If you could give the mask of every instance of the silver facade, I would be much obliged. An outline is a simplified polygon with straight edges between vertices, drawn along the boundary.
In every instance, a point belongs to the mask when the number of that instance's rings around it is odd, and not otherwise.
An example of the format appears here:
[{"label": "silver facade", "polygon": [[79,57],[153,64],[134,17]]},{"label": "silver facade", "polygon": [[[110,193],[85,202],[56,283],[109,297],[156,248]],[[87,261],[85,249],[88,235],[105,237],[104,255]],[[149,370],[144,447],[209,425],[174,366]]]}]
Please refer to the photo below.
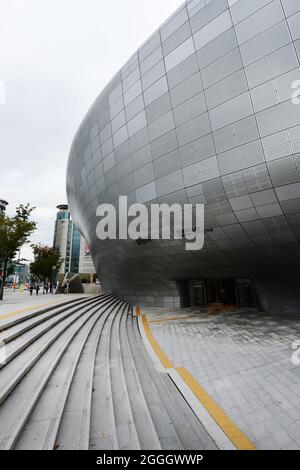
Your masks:
[{"label": "silver facade", "polygon": [[[300,0],[191,0],[186,2],[169,18],[131,58],[101,93],[87,114],[73,141],[68,164],[67,179],[68,199],[73,219],[90,246],[96,268],[104,289],[129,301],[142,305],[179,306],[181,294],[178,281],[186,279],[233,278],[251,278],[262,307],[274,311],[300,311],[300,106],[292,103],[292,82],[300,79]],[[96,236],[96,207],[103,202],[116,202],[119,195],[128,195],[129,202],[156,202],[205,203],[206,228],[214,230],[207,233],[202,252],[186,252],[182,241],[165,241],[139,245],[133,241],[99,241]]]}]

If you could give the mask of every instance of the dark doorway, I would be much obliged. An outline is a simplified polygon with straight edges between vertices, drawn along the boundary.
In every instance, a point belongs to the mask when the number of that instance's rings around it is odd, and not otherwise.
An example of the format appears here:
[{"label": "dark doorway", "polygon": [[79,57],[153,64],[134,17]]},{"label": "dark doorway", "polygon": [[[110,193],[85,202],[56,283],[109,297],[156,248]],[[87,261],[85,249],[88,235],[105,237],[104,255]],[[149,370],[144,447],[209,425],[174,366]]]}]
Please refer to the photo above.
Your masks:
[{"label": "dark doorway", "polygon": [[235,281],[231,279],[220,280],[220,300],[223,305],[237,305],[237,301],[235,285]]},{"label": "dark doorway", "polygon": [[197,306],[201,306],[205,305],[205,289],[203,284],[199,284],[199,283],[194,285],[194,293],[195,305]]},{"label": "dark doorway", "polygon": [[219,295],[218,282],[217,280],[211,280],[207,281],[208,302],[209,304],[220,303]]},{"label": "dark doorway", "polygon": [[196,281],[189,281],[189,305],[193,307],[196,306],[204,306],[207,304],[206,295],[206,291],[205,282],[200,280],[199,281],[195,280]]},{"label": "dark doorway", "polygon": [[235,286],[235,281],[232,279],[225,279],[221,280],[207,280],[208,302],[210,304],[216,304],[214,303],[225,305],[237,305],[236,291]]},{"label": "dark doorway", "polygon": [[251,284],[249,280],[245,279],[240,279],[236,280],[236,287],[238,298],[238,302],[240,307],[253,307],[254,303],[254,296]]},{"label": "dark doorway", "polygon": [[250,280],[242,279],[211,279],[207,280],[197,280],[187,281],[188,287],[188,306],[202,306],[213,304],[220,304],[226,306],[232,306],[249,307],[253,306],[254,298]]}]

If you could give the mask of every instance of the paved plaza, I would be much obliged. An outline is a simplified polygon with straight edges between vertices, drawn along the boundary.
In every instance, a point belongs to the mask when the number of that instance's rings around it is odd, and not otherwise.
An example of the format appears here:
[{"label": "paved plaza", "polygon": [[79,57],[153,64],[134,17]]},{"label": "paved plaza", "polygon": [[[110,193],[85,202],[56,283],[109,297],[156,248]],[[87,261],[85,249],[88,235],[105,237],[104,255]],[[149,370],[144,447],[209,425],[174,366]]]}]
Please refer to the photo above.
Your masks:
[{"label": "paved plaza", "polygon": [[226,312],[186,309],[174,312],[167,309],[149,308],[142,310],[146,315],[153,333],[160,346],[176,367],[185,367],[200,383],[215,401],[255,445],[259,449],[300,449],[300,365],[293,364],[292,355],[296,351],[291,347],[294,341],[300,340],[300,318],[296,315],[273,316],[253,310]]}]

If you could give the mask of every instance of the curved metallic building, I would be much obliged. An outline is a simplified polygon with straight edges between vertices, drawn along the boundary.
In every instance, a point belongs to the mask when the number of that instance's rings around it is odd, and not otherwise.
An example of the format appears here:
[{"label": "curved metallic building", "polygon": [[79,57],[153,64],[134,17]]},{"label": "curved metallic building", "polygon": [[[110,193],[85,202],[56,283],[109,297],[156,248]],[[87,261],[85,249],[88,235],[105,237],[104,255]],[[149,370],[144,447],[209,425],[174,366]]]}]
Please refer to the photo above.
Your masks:
[{"label": "curved metallic building", "polygon": [[[293,82],[300,79],[299,63],[300,49],[300,1],[294,0],[188,0],[141,47],[107,85],[88,112],[73,141],[68,164],[67,179],[68,199],[73,219],[90,246],[96,268],[106,290],[131,302],[146,305],[174,307],[206,303],[238,303],[242,305],[259,303],[262,308],[280,313],[300,310],[300,106],[292,102]],[[205,222],[207,231],[203,251],[185,252],[184,240],[154,241],[146,244],[120,240],[98,241],[96,234],[96,207],[103,202],[116,203],[119,195],[128,195],[129,202],[205,203]]]}]

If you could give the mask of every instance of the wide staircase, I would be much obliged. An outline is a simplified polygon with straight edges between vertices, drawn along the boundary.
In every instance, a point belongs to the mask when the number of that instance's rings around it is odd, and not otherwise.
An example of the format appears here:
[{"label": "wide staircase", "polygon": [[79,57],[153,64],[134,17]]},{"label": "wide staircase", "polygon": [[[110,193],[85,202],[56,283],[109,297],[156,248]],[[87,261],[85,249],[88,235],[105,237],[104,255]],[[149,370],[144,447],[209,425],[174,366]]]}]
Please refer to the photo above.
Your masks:
[{"label": "wide staircase", "polygon": [[0,322],[0,340],[6,344],[7,361],[5,365],[0,365],[0,449],[92,449],[96,450],[161,449],[213,449],[217,447],[167,373],[157,371],[144,345],[139,329],[137,318],[133,315],[131,306],[109,295],[101,295],[88,298],[81,298],[20,317]]}]

